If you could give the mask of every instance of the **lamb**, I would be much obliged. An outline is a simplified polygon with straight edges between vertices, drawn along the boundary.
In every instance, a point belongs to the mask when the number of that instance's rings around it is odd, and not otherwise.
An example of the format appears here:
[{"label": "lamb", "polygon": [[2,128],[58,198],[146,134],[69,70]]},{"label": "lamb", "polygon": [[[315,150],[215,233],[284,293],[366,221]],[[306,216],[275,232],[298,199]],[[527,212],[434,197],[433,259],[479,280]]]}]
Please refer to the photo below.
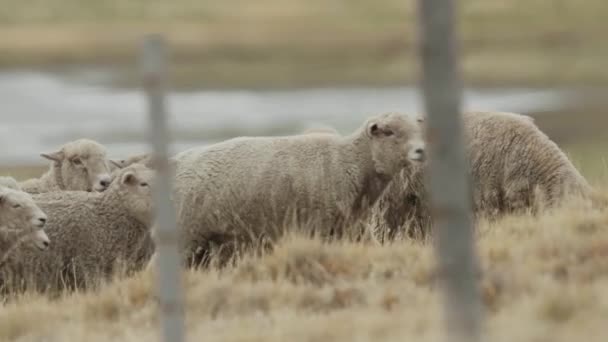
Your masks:
[{"label": "lamb", "polygon": [[125,271],[138,270],[146,264],[153,251],[153,246],[149,232],[153,214],[151,187],[155,172],[139,164],[134,164],[122,170],[107,190],[101,193],[91,193],[79,191],[68,191],[40,194],[34,196],[36,204],[49,215],[47,232],[53,242],[52,248],[44,253],[31,249],[22,248],[8,259],[1,275],[10,291],[30,289],[41,291],[52,291],[77,288],[84,289],[97,285],[99,280],[107,279],[117,272],[119,266],[126,266]]},{"label": "lamb", "polygon": [[112,160],[110,161],[112,165],[113,170],[122,169],[126,167],[135,163],[142,164],[151,169],[154,166],[153,161],[153,155],[150,153],[142,153],[135,155],[131,156],[125,159],[117,160]]},{"label": "lamb", "polygon": [[[0,186],[0,266],[10,252],[19,246],[20,242],[25,239],[31,239],[35,247],[41,250],[46,250],[51,242],[43,229],[45,225],[47,218],[46,214],[37,206],[31,196],[24,192],[11,188]],[[7,177],[2,181],[3,185]]]},{"label": "lamb", "polygon": [[[474,216],[493,219],[508,213],[537,212],[543,208],[557,207],[569,198],[585,199],[591,194],[591,188],[587,182],[557,145],[538,129],[532,118],[520,114],[503,112],[464,112],[463,123],[466,155],[469,163]],[[411,187],[397,181],[391,184],[382,199],[378,202],[386,229],[393,231],[402,228],[407,216],[412,217],[412,211],[428,213],[425,197],[424,182],[414,182]],[[419,200],[415,205],[403,206],[408,196],[416,196]],[[428,230],[430,219],[418,226],[426,225]]]},{"label": "lamb", "polygon": [[58,151],[51,153],[42,153],[41,156],[52,162],[48,171],[39,178],[27,180],[19,184],[25,192],[35,194],[56,191],[68,190],[93,191],[102,192],[108,187],[111,181],[109,164],[106,148],[94,141],[86,139],[80,139],[65,144]]},{"label": "lamb", "polygon": [[174,196],[183,251],[187,266],[200,263],[216,245],[230,252],[234,243],[247,243],[256,239],[273,236],[287,225],[308,226],[323,236],[341,236],[350,225],[368,214],[368,209],[377,199],[395,174],[408,165],[419,163],[424,159],[424,143],[420,124],[414,119],[398,113],[386,113],[369,118],[362,127],[349,136],[330,134],[303,134],[279,137],[240,137],[209,146],[190,149],[175,156],[175,171]]}]

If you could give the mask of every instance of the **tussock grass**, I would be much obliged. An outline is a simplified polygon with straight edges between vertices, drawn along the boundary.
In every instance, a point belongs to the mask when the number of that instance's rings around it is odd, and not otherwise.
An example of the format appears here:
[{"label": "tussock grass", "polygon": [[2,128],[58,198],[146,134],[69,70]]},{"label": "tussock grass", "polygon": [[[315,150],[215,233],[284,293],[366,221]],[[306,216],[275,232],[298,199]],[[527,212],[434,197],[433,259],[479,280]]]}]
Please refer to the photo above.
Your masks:
[{"label": "tussock grass", "polygon": [[[234,265],[223,268],[183,272],[188,333],[190,339],[233,341],[390,340],[414,339],[424,341],[437,341],[441,336],[442,327],[437,269],[432,244],[406,240],[397,241],[382,246],[371,241],[358,243],[345,241],[327,243],[298,235],[287,235],[267,255],[243,256]],[[480,222],[475,236],[484,275],[479,279],[487,315],[487,334],[495,341],[527,340],[567,341],[575,340],[602,341],[608,310],[608,208],[605,194],[598,194],[605,205],[584,209],[573,205],[537,216],[511,216],[495,222]],[[158,323],[153,270],[138,273],[128,278],[118,278],[96,290],[88,292],[65,293],[56,300],[29,292],[11,299],[0,308],[0,341],[80,341],[104,341],[110,339],[118,341],[156,340]]]}]

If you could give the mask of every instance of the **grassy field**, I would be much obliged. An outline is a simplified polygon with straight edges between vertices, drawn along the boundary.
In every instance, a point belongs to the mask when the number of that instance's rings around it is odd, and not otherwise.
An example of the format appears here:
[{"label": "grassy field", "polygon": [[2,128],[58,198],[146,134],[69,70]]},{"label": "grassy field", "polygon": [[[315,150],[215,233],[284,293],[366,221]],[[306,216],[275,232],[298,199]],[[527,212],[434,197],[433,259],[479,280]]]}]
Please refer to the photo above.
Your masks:
[{"label": "grassy field", "polygon": [[[7,68],[21,67],[66,68],[85,65],[101,65],[119,68],[118,84],[132,84],[135,79],[134,67],[138,39],[146,32],[164,32],[171,43],[173,85],[183,87],[276,87],[365,84],[388,85],[415,81],[417,73],[415,0],[343,1],[299,0],[260,0],[253,3],[244,0],[206,1],[182,0],[167,1],[155,0],[24,0],[20,1],[0,0],[0,66]],[[603,67],[608,49],[602,42],[608,25],[604,18],[608,5],[604,0],[587,0],[583,3],[561,0],[463,0],[459,9],[464,71],[468,83],[479,85],[553,85],[604,84],[608,77],[608,68]]]},{"label": "grassy field", "polygon": [[[235,266],[224,270],[190,271],[183,274],[186,291],[186,314],[189,340],[236,341],[386,341],[399,340],[438,341],[442,338],[441,297],[437,284],[437,269],[431,244],[413,241],[401,241],[382,246],[372,241],[354,243],[345,241],[329,244],[299,236],[288,236],[273,251],[261,257],[246,256]],[[484,273],[479,282],[486,312],[486,335],[493,341],[605,341],[608,312],[608,174],[606,142],[569,137],[571,142],[563,146],[598,191],[598,208],[584,209],[574,206],[546,213],[539,217],[509,217],[494,223],[482,222],[477,226],[476,243]],[[158,331],[158,309],[152,272],[141,272],[130,278],[119,278],[97,290],[84,293],[66,293],[56,300],[30,293],[0,305],[0,341],[28,342],[113,341],[156,341]],[[41,172],[40,168],[15,168],[1,170],[23,179]],[[556,113],[551,122],[572,125],[567,116]],[[561,125],[555,124],[552,132],[559,132]],[[537,122],[549,128],[539,115]]]},{"label": "grassy field", "polygon": [[[186,315],[189,340],[234,341],[392,341],[400,340],[439,341],[442,336],[441,297],[436,283],[437,270],[431,245],[418,242],[402,241],[382,247],[372,242],[358,243],[346,242],[327,244],[301,237],[291,236],[284,239],[271,253],[261,257],[245,257],[236,266],[221,271],[187,272],[183,275],[186,291]],[[477,245],[483,269],[480,285],[486,314],[486,333],[491,341],[605,341],[608,310],[608,214],[607,209],[587,210],[569,208],[535,218],[527,217],[510,217],[492,224],[482,223],[478,226]],[[68,294],[54,301],[31,293],[0,307],[0,341],[13,341],[156,341],[158,330],[158,317],[153,274],[144,272],[127,279],[118,279],[95,292]]]}]

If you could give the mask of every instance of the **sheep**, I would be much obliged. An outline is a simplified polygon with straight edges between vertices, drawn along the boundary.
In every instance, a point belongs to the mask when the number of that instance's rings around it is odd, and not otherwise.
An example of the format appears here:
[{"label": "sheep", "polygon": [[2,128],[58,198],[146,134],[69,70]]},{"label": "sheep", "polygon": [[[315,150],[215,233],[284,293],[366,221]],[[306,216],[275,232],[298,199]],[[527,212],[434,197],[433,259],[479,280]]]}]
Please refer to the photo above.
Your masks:
[{"label": "sheep", "polygon": [[[425,192],[424,180],[419,168],[412,165],[403,169],[391,182],[399,185],[397,186],[388,186],[386,190],[394,193],[390,195],[385,194],[381,196],[373,207],[372,212],[368,224],[371,229],[372,235],[380,242],[382,242],[394,239],[399,231],[395,229],[387,230],[381,228],[384,223],[388,221],[388,227],[401,226],[406,226],[406,236],[413,238],[424,238],[431,222],[430,211],[426,202],[427,196]],[[332,127],[328,126],[321,126],[319,127],[312,127],[304,130],[301,134],[332,134],[339,135],[338,131]],[[402,194],[408,194],[402,197],[402,200],[396,203],[398,207],[391,211],[381,210],[387,207],[386,200]],[[423,117],[418,117],[419,122],[423,123]],[[405,218],[403,214],[395,215],[397,213],[406,213]]]},{"label": "sheep", "polygon": [[0,266],[8,254],[17,247],[22,240],[27,238],[31,239],[35,247],[41,250],[46,250],[51,242],[43,229],[47,220],[47,216],[35,203],[30,195],[22,191],[11,188],[0,186]]},{"label": "sheep", "polygon": [[537,211],[539,205],[547,207],[556,207],[572,196],[587,197],[591,191],[591,187],[560,148],[534,124],[532,118],[515,113],[497,112],[466,112],[463,117],[466,129],[468,158],[470,162],[473,189],[474,209],[492,217],[502,213],[519,212],[528,210]]},{"label": "sheep", "polygon": [[125,159],[117,160],[110,160],[113,170],[122,169],[132,164],[137,163],[142,164],[149,168],[153,168],[154,162],[152,153],[143,153],[131,156]]},{"label": "sheep", "polygon": [[316,126],[310,127],[306,129],[301,133],[303,134],[334,134],[339,135],[339,132],[335,129],[333,127],[327,126],[321,125],[323,126]]},{"label": "sheep", "polygon": [[111,181],[109,164],[105,147],[94,141],[86,139],[80,139],[64,144],[57,152],[47,153],[41,153],[42,157],[51,161],[50,169],[39,178],[30,179],[20,183],[20,187],[25,191],[32,194],[36,194],[55,191],[69,190],[92,191],[102,192],[108,187]]},{"label": "sheep", "polygon": [[123,270],[130,272],[141,268],[148,262],[153,250],[149,229],[152,221],[153,211],[151,188],[155,172],[139,164],[134,164],[122,170],[106,191],[99,193],[91,193],[79,191],[70,191],[46,193],[33,196],[37,204],[49,217],[46,230],[53,243],[52,247],[43,254],[36,250],[23,248],[9,258],[0,277],[11,283],[7,287],[10,292],[28,289],[40,291],[54,291],[66,289],[84,289],[96,286],[97,281],[107,279],[117,272],[119,266],[126,266]]},{"label": "sheep", "polygon": [[424,142],[420,123],[410,117],[397,113],[386,113],[369,118],[356,132],[348,136],[329,134],[303,134],[279,137],[240,137],[209,146],[195,148],[179,153],[174,157],[175,175],[173,198],[176,206],[181,245],[187,265],[199,264],[215,245],[230,251],[233,244],[271,236],[287,225],[310,226],[322,236],[341,236],[350,225],[366,215],[370,206],[375,202],[394,175],[406,166],[424,161]]},{"label": "sheep", "polygon": [[18,190],[22,190],[17,181],[13,178],[12,177],[0,176],[0,187],[10,188],[11,189]]},{"label": "sheep", "polygon": [[[466,156],[470,171],[472,205],[475,216],[493,219],[509,213],[537,212],[543,208],[547,209],[558,206],[569,198],[585,199],[591,194],[591,187],[558,146],[536,126],[532,118],[521,114],[502,112],[470,112],[462,113]],[[429,213],[424,182],[418,181],[408,185],[396,178],[396,182],[391,183],[378,203],[377,215],[384,215],[380,220],[391,234],[402,228],[408,217],[420,217],[412,212],[422,213],[423,222],[417,222],[417,227],[430,227]],[[416,197],[418,201],[407,206],[407,197]]]}]

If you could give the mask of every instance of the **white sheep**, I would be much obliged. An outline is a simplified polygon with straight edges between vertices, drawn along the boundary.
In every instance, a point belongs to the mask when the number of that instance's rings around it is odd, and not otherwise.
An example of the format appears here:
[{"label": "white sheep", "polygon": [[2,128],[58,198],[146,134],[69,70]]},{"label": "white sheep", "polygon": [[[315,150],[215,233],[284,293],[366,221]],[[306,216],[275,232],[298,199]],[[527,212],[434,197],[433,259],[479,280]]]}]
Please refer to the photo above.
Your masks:
[{"label": "white sheep", "polygon": [[514,113],[496,112],[466,112],[463,116],[467,141],[467,153],[470,164],[475,211],[491,216],[508,212],[517,212],[529,210],[535,211],[540,207],[554,207],[560,205],[572,195],[585,197],[590,195],[591,187],[562,150],[541,131],[530,117]]},{"label": "white sheep", "polygon": [[5,176],[0,176],[0,187],[10,188],[11,189],[18,190],[22,190],[18,182],[14,178]]},{"label": "white sheep", "polygon": [[122,170],[107,190],[101,193],[91,193],[79,191],[69,191],[46,193],[33,196],[38,206],[47,213],[49,218],[46,230],[53,243],[50,249],[42,253],[33,249],[22,248],[7,259],[1,278],[10,280],[9,290],[32,289],[44,291],[68,288],[85,288],[96,285],[99,280],[106,279],[116,272],[117,266],[126,267],[126,271],[135,270],[144,266],[153,252],[153,246],[149,232],[149,227],[153,219],[153,209],[151,188],[155,172],[139,164],[134,164]]},{"label": "white sheep", "polygon": [[152,169],[154,160],[153,159],[153,155],[150,153],[142,153],[140,154],[133,155],[125,159],[117,160],[110,160],[113,171],[118,169],[122,169],[130,165],[137,163],[142,164]]},{"label": "white sheep", "polygon": [[107,152],[105,147],[94,141],[86,139],[80,139],[65,144],[58,151],[51,153],[42,153],[41,156],[51,161],[50,169],[39,178],[31,179],[20,183],[20,187],[25,191],[29,193],[35,194],[54,191],[71,190],[90,191],[104,191],[109,185],[111,181],[109,162],[107,156]]},{"label": "white sheep", "polygon": [[43,229],[45,225],[47,218],[46,214],[37,206],[31,196],[24,192],[10,188],[0,186],[0,266],[11,251],[17,247],[22,240],[26,238],[31,239],[35,246],[40,250],[44,250],[50,245],[50,240]]},{"label": "white sheep", "polygon": [[188,263],[198,263],[209,251],[212,245],[228,246],[236,240],[240,242],[272,235],[293,223],[299,226],[309,226],[323,235],[341,236],[345,229],[365,215],[395,174],[411,163],[418,163],[424,159],[424,141],[420,123],[416,119],[395,113],[387,113],[369,118],[363,126],[351,135],[343,136],[332,134],[303,134],[279,137],[243,137],[204,147],[190,149],[175,156],[175,171],[174,198],[184,251]]},{"label": "white sheep", "polygon": [[[472,188],[473,211],[477,217],[494,218],[508,213],[527,212],[537,212],[541,209],[556,207],[570,198],[586,200],[590,194],[591,188],[588,183],[558,146],[539,130],[532,118],[515,113],[495,112],[464,112],[463,119],[466,157],[468,161]],[[384,195],[378,202],[375,226],[384,229],[383,234],[393,235],[395,231],[408,227],[408,218],[415,218],[414,228],[430,229],[428,200],[421,172],[415,179],[397,178],[388,187]],[[417,198],[413,203],[407,198]]]},{"label": "white sheep", "polygon": [[339,133],[337,130],[330,126],[322,125],[315,125],[313,126],[308,128],[304,130],[301,134],[334,134],[339,135]]}]

